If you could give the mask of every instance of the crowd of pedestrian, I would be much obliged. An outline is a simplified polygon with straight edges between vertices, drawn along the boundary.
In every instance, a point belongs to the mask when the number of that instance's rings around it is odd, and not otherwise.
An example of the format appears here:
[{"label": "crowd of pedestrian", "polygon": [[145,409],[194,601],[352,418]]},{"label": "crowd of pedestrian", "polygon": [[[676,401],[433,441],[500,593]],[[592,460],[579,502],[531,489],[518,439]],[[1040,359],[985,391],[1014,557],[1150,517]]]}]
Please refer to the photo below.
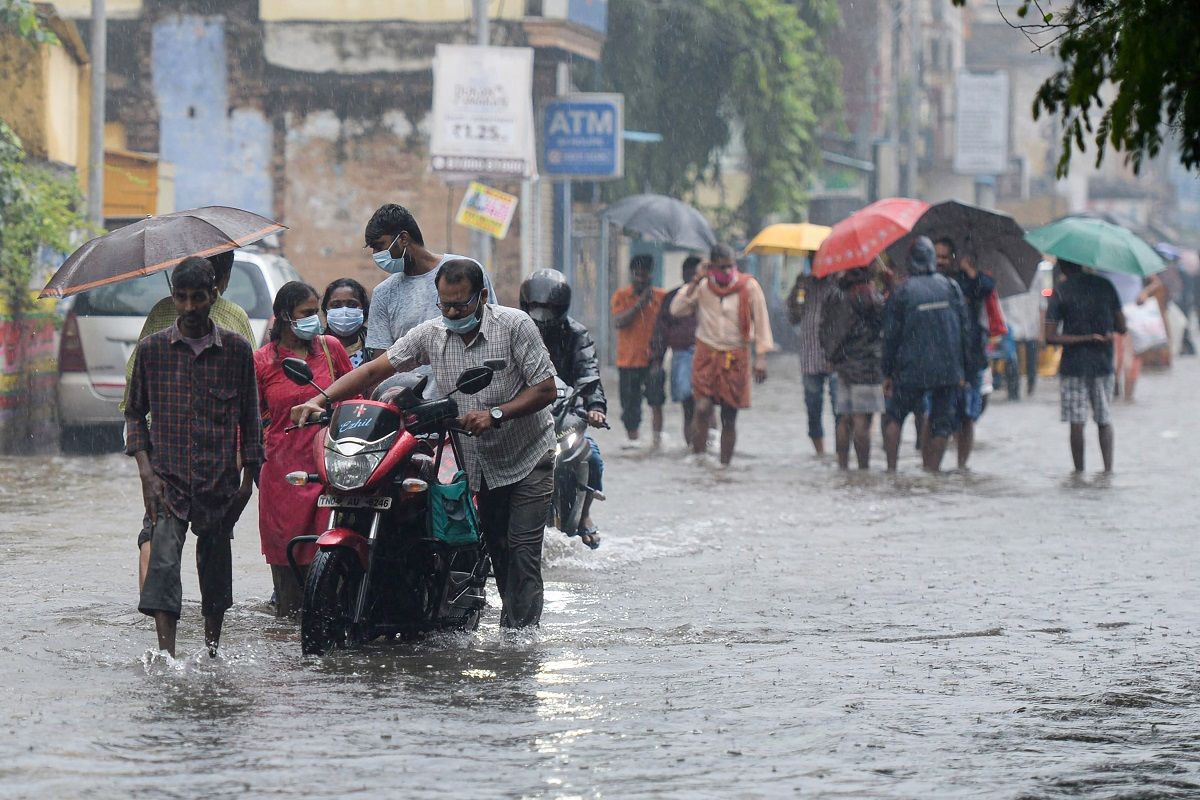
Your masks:
[{"label": "crowd of pedestrian", "polygon": [[[481,531],[500,589],[504,627],[537,625],[542,607],[541,550],[553,483],[555,377],[575,387],[588,425],[606,426],[608,409],[592,334],[570,314],[571,288],[561,272],[541,269],[521,284],[519,310],[496,305],[491,279],[478,261],[430,249],[413,214],[396,204],[379,207],[366,224],[363,243],[386,276],[371,292],[353,278],[339,278],[321,290],[296,280],[279,288],[268,341],[255,351],[247,313],[222,297],[232,271],[232,253],[186,259],[174,270],[170,294],[151,311],[127,368],[126,452],[137,460],[146,509],[140,534],[139,609],[155,619],[160,648],[173,653],[181,602],[180,557],[189,526],[196,538],[206,645],[215,655],[231,593],[230,538],[256,483],[259,491],[259,534],[279,616],[296,614],[303,590],[286,554],[290,539],[323,531],[330,513],[317,507],[320,484],[292,485],[287,474],[315,472],[317,426],[286,434],[285,429],[336,402],[363,396],[397,371],[424,370],[429,398],[480,359],[512,365],[497,373],[492,405],[464,395],[459,426],[478,437],[464,447],[464,467],[477,494]],[[997,374],[1013,399],[1035,392],[1041,343],[1060,348],[1060,403],[1075,470],[1084,470],[1084,434],[1089,414],[1095,420],[1105,472],[1113,469],[1112,399],[1119,393],[1131,399],[1141,362],[1125,314],[1165,294],[1162,281],[1103,277],[1059,258],[1047,306],[1037,286],[1001,301],[988,268],[947,237],[915,237],[902,265],[879,259],[822,278],[803,270],[787,296],[788,319],[797,329],[807,435],[817,456],[825,455],[825,402],[832,406],[837,465],[868,470],[877,416],[888,470],[898,468],[902,426],[913,415],[923,468],[937,473],[953,439],[960,469],[968,466],[978,425]],[[662,449],[666,395],[682,409],[682,443],[701,464],[717,430],[719,467],[728,469],[736,449],[738,413],[751,405],[753,383],[767,380],[767,355],[776,349],[765,294],[755,277],[740,270],[735,250],[719,244],[682,262],[681,283],[668,291],[654,285],[655,259],[637,254],[629,264],[629,282],[612,295],[620,410],[627,448]],[[600,541],[587,495],[577,531],[566,531],[594,549]],[[304,360],[321,395],[288,379],[282,365],[290,357]],[[601,490],[605,462],[590,435],[589,486]],[[301,545],[294,553],[301,580],[315,548]],[[643,409],[650,407],[650,443],[641,438]]]}]

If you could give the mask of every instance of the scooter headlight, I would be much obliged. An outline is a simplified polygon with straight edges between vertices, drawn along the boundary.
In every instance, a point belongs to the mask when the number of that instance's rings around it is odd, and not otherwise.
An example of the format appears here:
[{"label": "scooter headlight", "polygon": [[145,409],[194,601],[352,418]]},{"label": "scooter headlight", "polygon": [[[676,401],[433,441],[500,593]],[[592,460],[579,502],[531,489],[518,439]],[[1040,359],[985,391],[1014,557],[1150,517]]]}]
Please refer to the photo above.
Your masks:
[{"label": "scooter headlight", "polygon": [[326,473],[331,486],[341,490],[353,490],[363,487],[383,459],[384,452],[362,453],[352,456],[343,455],[328,449],[325,454]]},{"label": "scooter headlight", "polygon": [[556,444],[556,454],[560,454],[571,449],[578,440],[578,434],[575,432],[570,432]]}]

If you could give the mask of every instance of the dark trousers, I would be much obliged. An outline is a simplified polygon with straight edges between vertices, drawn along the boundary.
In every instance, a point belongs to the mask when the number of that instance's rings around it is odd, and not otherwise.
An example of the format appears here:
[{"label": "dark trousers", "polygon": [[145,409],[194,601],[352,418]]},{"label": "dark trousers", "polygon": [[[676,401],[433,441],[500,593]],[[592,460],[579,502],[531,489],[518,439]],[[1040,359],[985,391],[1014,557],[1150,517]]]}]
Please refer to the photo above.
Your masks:
[{"label": "dark trousers", "polygon": [[642,406],[643,398],[650,407],[662,407],[665,403],[664,374],[662,370],[653,370],[647,366],[642,368],[618,368],[619,391],[621,406],[621,418],[626,431],[638,431],[642,418]]},{"label": "dark trousers", "polygon": [[835,373],[815,373],[802,375],[809,438],[817,439],[824,438],[823,416],[825,388],[827,384],[830,400],[830,405],[833,409],[837,408],[838,379]]},{"label": "dark trousers", "polygon": [[512,484],[492,489],[484,485],[478,493],[478,508],[483,537],[491,560],[502,605],[500,626],[518,628],[539,624],[543,603],[543,583],[541,571],[541,558],[545,525],[553,490],[553,452],[548,452],[528,476]]},{"label": "dark trousers", "polygon": [[[139,610],[148,616],[158,612],[165,612],[179,618],[182,601],[181,561],[188,523],[166,512],[158,517],[152,531],[152,546],[149,566],[139,601]],[[196,561],[202,601],[201,608],[203,616],[220,616],[232,606],[232,566],[231,547],[232,529],[218,529],[196,532]]]},{"label": "dark trousers", "polygon": [[1032,393],[1036,385],[1038,374],[1038,364],[1040,348],[1039,340],[1025,340],[1018,343],[1018,347],[1023,350],[1025,357],[1026,387],[1027,393]]}]

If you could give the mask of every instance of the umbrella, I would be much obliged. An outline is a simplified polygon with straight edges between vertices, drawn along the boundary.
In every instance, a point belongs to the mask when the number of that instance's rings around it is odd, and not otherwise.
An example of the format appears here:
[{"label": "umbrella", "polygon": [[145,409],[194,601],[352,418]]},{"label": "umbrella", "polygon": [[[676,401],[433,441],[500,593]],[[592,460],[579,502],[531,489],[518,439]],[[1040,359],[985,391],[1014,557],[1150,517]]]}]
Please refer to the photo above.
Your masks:
[{"label": "umbrella", "polygon": [[913,228],[911,233],[892,245],[887,251],[894,264],[907,264],[909,248],[914,237],[923,235],[935,240],[940,237],[950,238],[963,254],[970,256],[974,264],[994,276],[998,296],[1005,297],[1025,293],[1031,286],[1042,258],[1041,253],[1024,239],[1024,230],[1010,215],[956,201],[947,201],[931,206]]},{"label": "umbrella", "polygon": [[808,223],[789,224],[782,223],[768,226],[757,234],[744,250],[745,254],[757,253],[764,255],[781,254],[786,255],[799,255],[809,252],[815,252],[830,234],[832,228]]},{"label": "umbrella", "polygon": [[72,253],[52,277],[39,297],[63,297],[101,286],[143,276],[171,268],[187,257],[216,255],[259,240],[270,234],[287,229],[283,225],[248,211],[222,206],[211,206],[150,217],[89,241]]},{"label": "umbrella", "polygon": [[1044,253],[1102,271],[1145,276],[1165,270],[1164,261],[1144,240],[1125,228],[1097,218],[1079,217],[1067,217],[1027,233],[1025,239]]},{"label": "umbrella", "polygon": [[869,205],[834,225],[828,238],[823,242],[814,259],[813,274],[819,277],[868,265],[890,245],[908,233],[929,207],[927,202],[906,198],[888,198]]},{"label": "umbrella", "polygon": [[693,207],[676,199],[662,195],[650,194],[640,194],[621,199],[607,208],[602,215],[607,220],[622,227],[636,232],[650,240],[686,249],[706,251],[717,242],[716,236],[703,216]]}]

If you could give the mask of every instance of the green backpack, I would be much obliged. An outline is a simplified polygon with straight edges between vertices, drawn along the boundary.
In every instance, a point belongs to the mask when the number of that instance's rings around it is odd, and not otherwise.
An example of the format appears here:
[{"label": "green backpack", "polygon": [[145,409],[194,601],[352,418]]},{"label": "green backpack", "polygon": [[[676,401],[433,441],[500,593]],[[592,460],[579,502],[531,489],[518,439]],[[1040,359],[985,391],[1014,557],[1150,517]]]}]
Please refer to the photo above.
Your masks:
[{"label": "green backpack", "polygon": [[429,524],[431,536],[450,546],[459,546],[477,544],[480,540],[479,526],[475,507],[472,500],[466,473],[460,469],[448,484],[430,484],[429,489]]}]

